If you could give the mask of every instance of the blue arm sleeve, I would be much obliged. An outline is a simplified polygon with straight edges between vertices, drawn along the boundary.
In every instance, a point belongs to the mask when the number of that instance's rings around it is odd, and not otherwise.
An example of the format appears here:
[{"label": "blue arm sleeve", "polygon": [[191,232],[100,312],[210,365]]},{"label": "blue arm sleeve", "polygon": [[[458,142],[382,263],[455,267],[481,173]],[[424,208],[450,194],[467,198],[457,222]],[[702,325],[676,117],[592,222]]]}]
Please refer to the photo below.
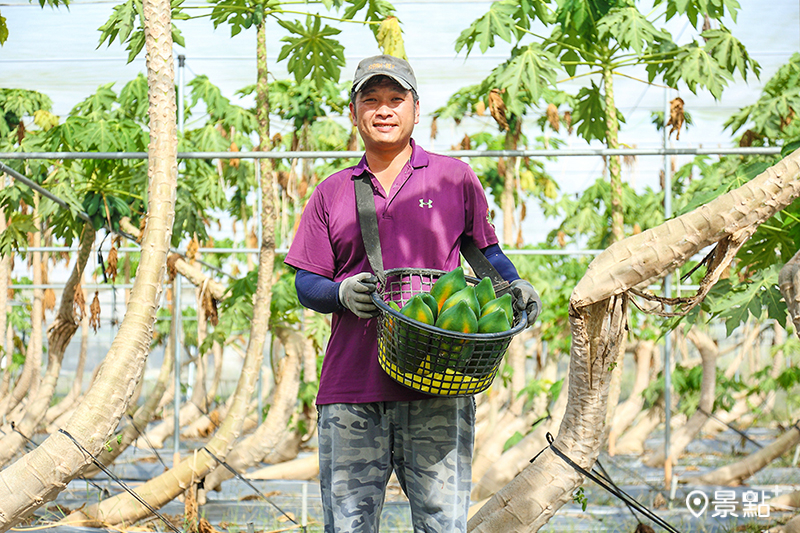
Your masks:
[{"label": "blue arm sleeve", "polygon": [[322,313],[331,313],[344,309],[339,302],[338,295],[340,283],[331,280],[325,277],[302,269],[298,269],[295,278],[295,285],[300,303],[304,306],[315,311]]},{"label": "blue arm sleeve", "polygon": [[495,244],[482,250],[485,256],[502,277],[509,283],[518,279],[521,279],[515,267],[508,257],[503,253],[499,245]]}]

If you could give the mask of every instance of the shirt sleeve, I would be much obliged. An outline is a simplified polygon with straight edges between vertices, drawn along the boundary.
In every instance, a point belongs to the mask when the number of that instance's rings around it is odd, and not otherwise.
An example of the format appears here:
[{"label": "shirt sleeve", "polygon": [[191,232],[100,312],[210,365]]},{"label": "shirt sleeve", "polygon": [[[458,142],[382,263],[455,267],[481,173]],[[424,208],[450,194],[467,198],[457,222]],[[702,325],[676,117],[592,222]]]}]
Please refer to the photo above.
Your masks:
[{"label": "shirt sleeve", "polygon": [[498,244],[494,244],[482,250],[482,251],[487,259],[498,272],[503,279],[510,283],[520,278],[515,266],[511,261],[502,251]]},{"label": "shirt sleeve", "polygon": [[306,270],[332,280],[335,270],[335,257],[329,231],[328,214],[322,189],[319,185],[312,194],[302,214],[298,229],[285,259],[285,263],[298,269]]},{"label": "shirt sleeve", "polygon": [[340,282],[335,282],[323,276],[304,270],[298,270],[295,279],[295,285],[300,303],[304,306],[320,313],[332,313],[343,309],[338,298]]}]

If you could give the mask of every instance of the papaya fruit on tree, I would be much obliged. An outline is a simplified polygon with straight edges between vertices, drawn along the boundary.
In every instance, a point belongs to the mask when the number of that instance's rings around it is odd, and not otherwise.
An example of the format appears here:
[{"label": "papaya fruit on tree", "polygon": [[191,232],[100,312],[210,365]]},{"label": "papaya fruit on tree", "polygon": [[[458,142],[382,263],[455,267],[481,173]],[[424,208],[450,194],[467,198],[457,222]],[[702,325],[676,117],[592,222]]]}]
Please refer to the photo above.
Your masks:
[{"label": "papaya fruit on tree", "polygon": [[440,308],[440,313],[444,313],[448,309],[454,306],[458,301],[464,301],[469,307],[477,318],[481,310],[478,300],[475,293],[475,289],[471,286],[467,286],[449,297]]},{"label": "papaya fruit on tree", "polygon": [[462,266],[455,269],[441,276],[431,288],[430,294],[436,299],[440,313],[443,304],[449,297],[467,286]]}]

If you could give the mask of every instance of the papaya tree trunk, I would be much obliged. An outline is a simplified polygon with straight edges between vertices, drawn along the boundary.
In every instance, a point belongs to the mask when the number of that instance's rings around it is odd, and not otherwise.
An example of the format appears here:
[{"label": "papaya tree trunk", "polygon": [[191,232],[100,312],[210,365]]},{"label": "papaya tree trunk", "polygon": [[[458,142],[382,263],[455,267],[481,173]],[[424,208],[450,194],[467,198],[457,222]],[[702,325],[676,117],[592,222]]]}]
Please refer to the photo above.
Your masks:
[{"label": "papaya tree trunk", "polygon": [[[271,293],[275,251],[275,204],[272,192],[274,177],[267,159],[263,159],[260,185],[263,197],[261,219],[262,225],[257,284],[248,346],[242,371],[231,406],[218,430],[205,448],[219,458],[224,459],[240,434],[263,359],[263,348],[269,324]],[[154,478],[137,488],[136,492],[151,506],[159,508],[181,494],[195,481],[203,478],[218,465],[208,452],[199,451],[166,472]],[[94,524],[98,527],[104,524],[132,523],[148,515],[150,511],[131,495],[125,493],[74,512],[64,519],[62,523]],[[259,111],[259,136],[262,148],[269,148],[269,134],[265,28],[263,20],[258,26],[257,43],[257,67],[259,75],[257,86],[256,105]],[[165,2],[166,9],[169,14],[169,3]]]},{"label": "papaya tree trunk", "polygon": [[139,266],[125,316],[96,379],[62,432],[52,434],[38,447],[0,472],[0,531],[6,531],[40,506],[54,498],[89,462],[87,454],[97,455],[117,426],[142,376],[148,352],[161,293],[174,217],[175,196],[177,188],[177,137],[174,72],[169,1],[164,0],[144,0],[143,7],[146,37],[150,114],[148,217],[143,239]]},{"label": "papaya tree trunk", "polygon": [[800,250],[781,268],[779,275],[779,284],[780,290],[784,297],[789,313],[794,325],[796,333],[800,336]]},{"label": "papaya tree trunk", "polygon": [[6,464],[26,443],[25,436],[32,435],[44,418],[54,393],[60,372],[64,353],[78,327],[78,320],[75,313],[75,292],[80,289],[80,283],[95,240],[95,231],[90,223],[85,223],[83,229],[78,256],[70,276],[65,285],[57,314],[48,332],[48,365],[45,377],[35,395],[30,397],[25,416],[16,424],[16,431],[10,432],[0,439],[0,465]]},{"label": "papaya tree trunk", "polygon": [[[611,363],[619,352],[615,345],[624,339],[627,292],[631,289],[676,269],[705,247],[717,243],[715,255],[696,298],[702,298],[718,279],[742,244],[751,236],[758,226],[800,196],[800,151],[796,151],[746,184],[684,215],[667,221],[661,225],[613,244],[595,258],[572,293],[569,310],[572,338],[568,408],[552,445],[585,469],[592,469],[602,443]],[[565,502],[570,501],[574,490],[582,483],[582,476],[547,447],[538,458],[486,503],[469,521],[468,530],[483,532],[530,532],[539,530]]]},{"label": "papaya tree trunk", "polygon": [[[623,189],[622,185],[620,157],[616,155],[607,156],[607,163],[609,172],[611,201],[611,242],[616,242],[624,239]],[[605,93],[604,95],[606,108],[606,136],[607,146],[610,150],[619,148],[618,135],[618,120],[616,114],[613,73],[610,67],[603,69],[603,77]]]},{"label": "papaya tree trunk", "polygon": [[644,340],[638,342],[633,350],[636,367],[636,373],[634,381],[629,397],[617,407],[609,433],[608,446],[609,455],[614,456],[616,449],[616,442],[620,435],[630,426],[641,411],[644,404],[644,398],[642,393],[650,382],[651,364],[656,345],[653,340]]}]

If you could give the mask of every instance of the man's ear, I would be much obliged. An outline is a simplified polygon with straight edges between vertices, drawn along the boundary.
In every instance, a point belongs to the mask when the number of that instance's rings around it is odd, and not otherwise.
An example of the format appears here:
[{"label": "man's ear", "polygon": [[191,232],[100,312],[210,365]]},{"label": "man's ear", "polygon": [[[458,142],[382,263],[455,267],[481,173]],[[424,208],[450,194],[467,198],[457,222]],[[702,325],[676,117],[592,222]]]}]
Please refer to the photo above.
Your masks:
[{"label": "man's ear", "polygon": [[355,106],[353,102],[352,101],[349,105],[350,113],[350,117],[352,125],[356,126],[357,124],[356,119]]},{"label": "man's ear", "polygon": [[418,99],[415,104],[415,119],[414,124],[418,124],[420,119],[420,103]]}]

